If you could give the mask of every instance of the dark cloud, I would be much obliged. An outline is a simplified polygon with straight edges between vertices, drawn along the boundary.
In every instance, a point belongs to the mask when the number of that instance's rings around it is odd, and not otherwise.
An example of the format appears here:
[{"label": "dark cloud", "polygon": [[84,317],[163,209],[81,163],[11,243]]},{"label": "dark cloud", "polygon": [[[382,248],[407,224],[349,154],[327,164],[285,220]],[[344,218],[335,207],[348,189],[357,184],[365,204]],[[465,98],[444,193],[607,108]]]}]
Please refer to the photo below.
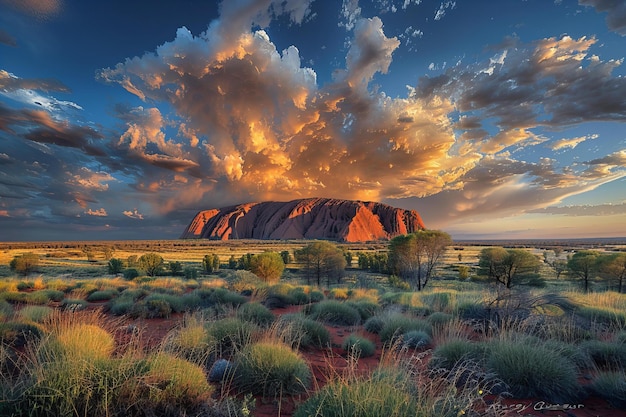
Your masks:
[{"label": "dark cloud", "polygon": [[607,25],[611,30],[616,32],[623,36],[626,36],[626,3],[621,0],[579,0],[579,4],[594,7],[597,12],[607,12],[606,22],[607,20]]},{"label": "dark cloud", "polygon": [[0,43],[1,43],[8,46],[15,47],[17,46],[17,42],[15,38],[5,31],[1,29],[0,30]]}]

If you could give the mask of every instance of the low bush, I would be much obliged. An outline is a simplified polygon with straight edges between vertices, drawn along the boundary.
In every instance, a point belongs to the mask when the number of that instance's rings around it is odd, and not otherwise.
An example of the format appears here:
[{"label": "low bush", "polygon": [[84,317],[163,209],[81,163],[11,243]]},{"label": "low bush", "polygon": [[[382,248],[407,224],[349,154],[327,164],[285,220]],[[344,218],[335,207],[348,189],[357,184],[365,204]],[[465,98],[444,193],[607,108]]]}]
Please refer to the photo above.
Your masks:
[{"label": "low bush", "polygon": [[273,323],[275,319],[274,314],[267,308],[263,305],[257,302],[252,302],[241,305],[236,313],[238,318],[245,321],[251,322],[259,326],[263,327],[267,327]]},{"label": "low bush", "polygon": [[312,374],[306,361],[288,346],[278,343],[255,343],[247,346],[235,356],[236,367],[234,382],[241,391],[276,399],[281,398],[285,395],[295,395],[306,391],[310,385],[312,378]]},{"label": "low bush", "polygon": [[376,349],[375,344],[371,341],[365,338],[355,334],[350,334],[344,341],[342,345],[343,350],[357,358],[362,357],[370,357],[374,355]]},{"label": "low bush", "polygon": [[347,303],[334,300],[325,300],[313,305],[308,310],[308,314],[312,319],[322,321],[330,324],[350,326],[359,324],[361,320],[361,314],[354,308]]},{"label": "low bush", "polygon": [[487,367],[493,372],[505,383],[509,386],[509,390],[514,397],[520,398],[537,397],[553,403],[571,403],[580,399],[582,391],[577,379],[577,370],[575,364],[558,353],[542,346],[526,343],[518,343],[511,341],[502,341],[489,344]]},{"label": "low bush", "polygon": [[384,325],[379,334],[383,343],[393,343],[407,332],[414,330],[423,331],[429,335],[433,334],[431,326],[427,321],[411,317],[398,313],[395,314],[392,314],[386,317]]},{"label": "low bush", "polygon": [[329,292],[329,297],[336,300],[347,300],[348,298],[348,289],[346,288],[332,288]]}]

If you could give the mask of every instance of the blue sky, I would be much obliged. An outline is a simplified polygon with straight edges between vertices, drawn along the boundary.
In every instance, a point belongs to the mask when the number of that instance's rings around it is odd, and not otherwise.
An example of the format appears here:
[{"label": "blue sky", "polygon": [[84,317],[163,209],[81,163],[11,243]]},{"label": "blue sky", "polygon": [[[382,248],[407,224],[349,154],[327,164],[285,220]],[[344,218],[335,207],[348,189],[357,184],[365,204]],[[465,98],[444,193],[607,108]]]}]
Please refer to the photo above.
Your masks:
[{"label": "blue sky", "polygon": [[493,238],[557,238],[626,236],[626,73],[623,61],[626,48],[626,2],[619,0],[456,0],[390,0],[326,2],[319,0],[146,1],[0,0],[0,240],[166,239],[178,237],[197,211],[246,202],[321,197],[376,201],[419,211],[428,228],[443,229],[458,239]]}]

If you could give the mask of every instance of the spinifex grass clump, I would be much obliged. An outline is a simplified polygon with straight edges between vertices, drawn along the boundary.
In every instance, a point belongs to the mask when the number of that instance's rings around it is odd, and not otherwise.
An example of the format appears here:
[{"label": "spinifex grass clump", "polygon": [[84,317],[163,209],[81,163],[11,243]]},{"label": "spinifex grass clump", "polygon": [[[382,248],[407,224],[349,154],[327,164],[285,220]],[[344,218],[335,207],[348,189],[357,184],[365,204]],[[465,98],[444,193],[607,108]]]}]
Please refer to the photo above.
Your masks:
[{"label": "spinifex grass clump", "polygon": [[451,370],[455,368],[459,365],[467,361],[479,363],[484,361],[486,352],[485,345],[477,343],[464,339],[457,339],[448,341],[439,345],[434,349],[432,358],[429,363],[429,367],[433,369],[442,369]]},{"label": "spinifex grass clump", "polygon": [[382,378],[359,379],[352,381],[339,380],[330,383],[312,396],[295,411],[294,417],[326,416],[339,417],[377,417],[381,416],[392,417],[417,416],[418,406],[415,396],[410,387],[399,386],[392,377]]},{"label": "spinifex grass clump", "polygon": [[42,322],[54,312],[53,308],[46,306],[28,305],[20,309],[16,316],[21,320],[30,321],[38,323]]},{"label": "spinifex grass clump", "polygon": [[251,344],[243,348],[235,357],[236,368],[235,375],[235,384],[241,391],[261,395],[265,397],[279,399],[286,395],[294,395],[304,392],[310,386],[312,375],[307,362],[288,346],[280,343],[264,342]]},{"label": "spinifex grass clump", "polygon": [[626,345],[618,342],[613,342],[594,340],[590,340],[580,343],[579,348],[589,356],[596,366],[602,369],[618,370],[626,368]]},{"label": "spinifex grass clump", "polygon": [[140,382],[148,392],[147,396],[143,396],[142,400],[146,401],[146,406],[154,409],[166,415],[175,410],[186,409],[194,409],[210,399],[213,389],[208,383],[205,373],[201,367],[190,362],[167,353],[157,353],[147,359],[148,370]]},{"label": "spinifex grass clump", "polygon": [[343,350],[357,358],[362,357],[370,357],[374,355],[375,351],[375,344],[371,341],[361,336],[354,334],[350,334],[344,341],[342,345]]},{"label": "spinifex grass clump", "polygon": [[242,320],[246,321],[251,322],[262,327],[267,327],[272,324],[275,318],[273,313],[269,309],[263,305],[257,302],[252,302],[241,305],[237,311],[237,317]]},{"label": "spinifex grass clump", "polygon": [[323,324],[317,321],[307,318],[301,314],[287,314],[280,317],[277,325],[290,333],[290,344],[294,347],[305,348],[310,347],[325,348],[329,346],[331,342],[331,337],[329,332]]},{"label": "spinifex grass clump", "polygon": [[512,395],[518,398],[537,397],[555,403],[570,403],[580,399],[582,391],[577,379],[577,369],[574,363],[556,352],[542,346],[529,343],[518,343],[514,341],[498,341],[490,344],[487,362],[487,368],[495,373],[497,377],[507,384]]},{"label": "spinifex grass clump", "polygon": [[217,354],[223,357],[231,354],[239,350],[252,341],[253,336],[258,330],[258,326],[252,323],[236,318],[225,318],[214,322],[207,323],[207,330],[209,339],[214,341]]},{"label": "spinifex grass clump", "polygon": [[194,363],[201,365],[207,364],[215,350],[215,341],[209,335],[203,320],[196,316],[186,316],[181,327],[178,328],[169,333],[163,342],[163,346],[165,351],[173,353],[174,355],[182,357]]},{"label": "spinifex grass clump", "polygon": [[432,334],[431,324],[424,320],[411,317],[398,313],[395,314],[392,314],[386,317],[385,322],[379,334],[383,343],[393,343],[407,332],[415,330],[423,331],[429,335]]},{"label": "spinifex grass clump", "polygon": [[344,302],[333,300],[325,300],[311,306],[308,310],[308,315],[313,319],[336,325],[347,325],[345,326],[357,325],[361,320],[361,316],[358,310]]},{"label": "spinifex grass clump", "polygon": [[620,371],[599,372],[594,378],[589,388],[591,392],[606,400],[614,407],[622,410],[626,409],[626,372],[624,370]]}]

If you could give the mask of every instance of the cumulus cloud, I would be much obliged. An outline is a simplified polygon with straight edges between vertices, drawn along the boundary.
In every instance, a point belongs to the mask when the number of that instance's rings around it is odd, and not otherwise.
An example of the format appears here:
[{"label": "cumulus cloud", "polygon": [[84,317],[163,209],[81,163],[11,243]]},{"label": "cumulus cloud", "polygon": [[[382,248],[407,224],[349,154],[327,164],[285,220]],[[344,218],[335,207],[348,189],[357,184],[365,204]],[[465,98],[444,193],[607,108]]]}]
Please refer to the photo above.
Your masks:
[{"label": "cumulus cloud", "polygon": [[567,148],[573,149],[580,144],[588,140],[593,139],[597,139],[600,135],[594,134],[584,136],[572,138],[566,138],[554,141],[546,145],[553,150],[559,150]]},{"label": "cumulus cloud", "polygon": [[136,209],[123,211],[123,214],[127,217],[132,218],[130,219],[144,220],[144,215],[141,213],[135,208]]},{"label": "cumulus cloud", "polygon": [[609,28],[622,36],[626,36],[626,3],[619,0],[579,0],[579,4],[587,6],[594,7],[597,12],[606,12],[607,14],[606,21]]},{"label": "cumulus cloud", "polygon": [[103,208],[102,208],[94,210],[90,209],[89,209],[86,211],[84,213],[91,216],[102,217],[107,217],[108,215],[107,211]]}]

